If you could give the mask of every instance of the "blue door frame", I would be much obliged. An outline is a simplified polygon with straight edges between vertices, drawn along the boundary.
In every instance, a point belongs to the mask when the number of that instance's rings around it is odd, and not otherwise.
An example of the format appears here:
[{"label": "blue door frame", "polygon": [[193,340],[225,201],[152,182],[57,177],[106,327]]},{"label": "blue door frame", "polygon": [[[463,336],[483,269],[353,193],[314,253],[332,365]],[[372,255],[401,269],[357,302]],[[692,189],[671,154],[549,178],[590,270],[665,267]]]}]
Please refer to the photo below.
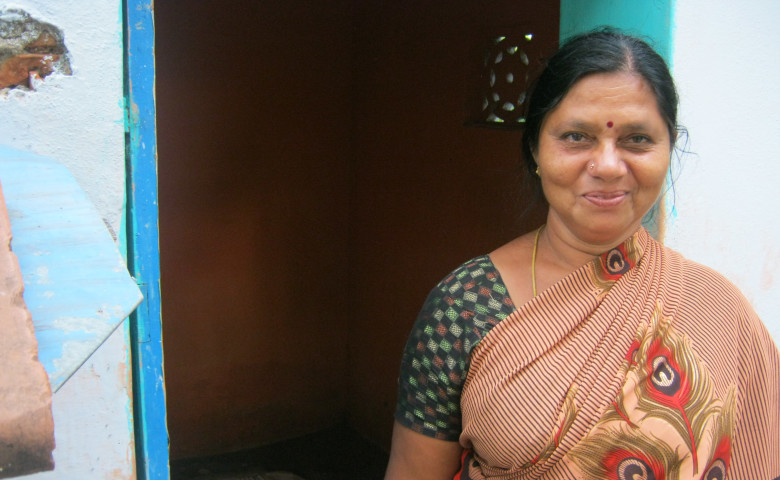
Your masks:
[{"label": "blue door frame", "polygon": [[126,133],[126,168],[127,188],[126,223],[128,268],[144,295],[144,300],[130,317],[134,417],[137,475],[139,480],[166,479],[170,477],[163,364],[158,227],[156,123],[154,90],[155,82],[153,4],[151,0],[123,0],[124,34]]}]

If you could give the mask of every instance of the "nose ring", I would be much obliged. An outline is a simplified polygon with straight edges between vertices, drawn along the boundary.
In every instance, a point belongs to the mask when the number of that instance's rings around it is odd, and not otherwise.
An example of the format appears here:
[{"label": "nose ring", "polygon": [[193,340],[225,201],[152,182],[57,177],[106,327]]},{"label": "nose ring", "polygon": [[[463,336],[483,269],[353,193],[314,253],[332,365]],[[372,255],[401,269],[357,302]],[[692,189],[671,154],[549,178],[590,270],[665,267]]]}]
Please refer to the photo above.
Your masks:
[{"label": "nose ring", "polygon": [[592,164],[589,164],[588,168],[592,170],[595,168],[595,163],[590,163]]}]

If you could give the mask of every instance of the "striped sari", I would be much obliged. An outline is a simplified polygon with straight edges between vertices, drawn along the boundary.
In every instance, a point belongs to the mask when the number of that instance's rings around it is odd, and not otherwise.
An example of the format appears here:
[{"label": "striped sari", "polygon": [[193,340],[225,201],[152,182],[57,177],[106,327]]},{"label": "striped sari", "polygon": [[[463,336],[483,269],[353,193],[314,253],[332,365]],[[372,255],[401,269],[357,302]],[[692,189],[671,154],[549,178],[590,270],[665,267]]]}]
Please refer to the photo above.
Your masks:
[{"label": "striped sari", "polygon": [[642,228],[622,245],[584,265],[496,324],[472,350],[460,398],[461,430],[459,441],[465,448],[458,480],[509,479],[712,479],[759,480],[780,478],[780,361],[776,346],[746,300],[734,286],[714,271],[692,262],[655,242]]}]

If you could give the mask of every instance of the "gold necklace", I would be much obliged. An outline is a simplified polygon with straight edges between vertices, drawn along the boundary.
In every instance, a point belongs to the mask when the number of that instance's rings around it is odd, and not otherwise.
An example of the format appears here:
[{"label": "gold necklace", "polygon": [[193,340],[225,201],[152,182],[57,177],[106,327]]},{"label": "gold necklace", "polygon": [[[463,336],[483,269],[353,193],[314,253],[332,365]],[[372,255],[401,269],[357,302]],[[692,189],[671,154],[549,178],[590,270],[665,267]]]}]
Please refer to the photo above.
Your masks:
[{"label": "gold necklace", "polygon": [[539,236],[541,232],[545,225],[544,224],[538,228],[535,235],[534,245],[532,253],[532,258],[531,271],[532,281],[533,297],[537,296],[536,278],[535,271],[535,267]]}]

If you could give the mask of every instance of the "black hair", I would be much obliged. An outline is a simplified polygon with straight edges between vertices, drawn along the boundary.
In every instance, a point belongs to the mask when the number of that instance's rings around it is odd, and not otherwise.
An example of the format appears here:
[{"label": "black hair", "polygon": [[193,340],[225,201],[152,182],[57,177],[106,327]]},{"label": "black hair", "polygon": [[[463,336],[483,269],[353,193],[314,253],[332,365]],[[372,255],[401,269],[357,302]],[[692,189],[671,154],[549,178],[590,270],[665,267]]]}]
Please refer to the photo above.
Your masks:
[{"label": "black hair", "polygon": [[559,104],[576,82],[588,75],[602,73],[627,72],[639,75],[650,85],[657,101],[659,111],[669,130],[670,142],[674,145],[678,130],[677,119],[678,96],[675,85],[665,61],[648,43],[636,37],[625,34],[611,28],[603,28],[586,33],[577,35],[567,40],[549,60],[537,79],[527,105],[522,143],[522,152],[526,169],[525,178],[530,183],[535,195],[533,204],[542,197],[541,184],[535,173],[537,165],[533,155],[537,148],[542,124],[547,114]]}]

